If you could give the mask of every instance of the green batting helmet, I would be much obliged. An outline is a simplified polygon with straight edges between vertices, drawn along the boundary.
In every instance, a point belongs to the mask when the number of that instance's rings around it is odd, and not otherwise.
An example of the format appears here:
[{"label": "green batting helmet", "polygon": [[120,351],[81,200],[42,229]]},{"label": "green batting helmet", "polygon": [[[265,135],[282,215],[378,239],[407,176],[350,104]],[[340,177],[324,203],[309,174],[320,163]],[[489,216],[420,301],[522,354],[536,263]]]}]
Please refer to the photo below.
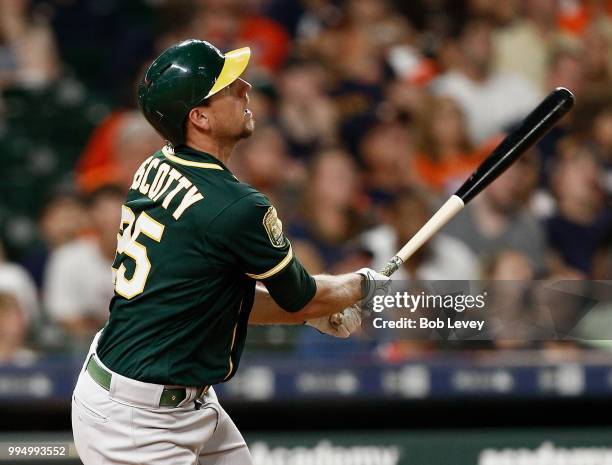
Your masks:
[{"label": "green batting helmet", "polygon": [[146,119],[158,132],[174,145],[185,143],[185,120],[191,109],[199,105],[205,100],[233,82],[242,74],[248,63],[250,56],[250,49],[245,47],[223,54],[211,44],[205,41],[190,39],[177,44],[164,51],[153,62],[147,70],[138,87],[138,97],[139,105]]}]

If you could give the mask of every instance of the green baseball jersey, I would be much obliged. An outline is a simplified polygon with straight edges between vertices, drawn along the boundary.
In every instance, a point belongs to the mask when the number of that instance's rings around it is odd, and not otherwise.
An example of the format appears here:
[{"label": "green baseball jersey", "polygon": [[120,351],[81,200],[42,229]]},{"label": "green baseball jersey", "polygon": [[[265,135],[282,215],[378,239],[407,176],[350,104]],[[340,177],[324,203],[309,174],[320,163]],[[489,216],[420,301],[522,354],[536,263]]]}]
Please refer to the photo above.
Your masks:
[{"label": "green baseball jersey", "polygon": [[263,281],[275,301],[286,311],[298,311],[310,301],[316,292],[316,283],[293,254],[290,242],[283,234],[281,221],[267,198],[249,185],[239,182],[223,164],[211,155],[181,145],[174,151],[168,146],[145,160],[136,173],[122,211],[116,258],[113,265],[115,292],[110,304],[110,318],[99,341],[97,352],[102,362],[112,370],[129,378],[151,383],[191,386],[211,385],[230,379],[235,372],[244,346],[249,315],[253,304],[256,280]]}]

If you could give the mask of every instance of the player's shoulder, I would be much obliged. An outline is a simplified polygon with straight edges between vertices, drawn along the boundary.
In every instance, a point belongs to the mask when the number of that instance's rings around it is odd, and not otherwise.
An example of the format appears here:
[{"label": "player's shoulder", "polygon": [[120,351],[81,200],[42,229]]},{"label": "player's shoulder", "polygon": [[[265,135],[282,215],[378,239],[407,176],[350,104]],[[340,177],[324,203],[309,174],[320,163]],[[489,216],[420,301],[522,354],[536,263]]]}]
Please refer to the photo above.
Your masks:
[{"label": "player's shoulder", "polygon": [[211,225],[225,225],[220,229],[244,226],[253,221],[260,221],[265,213],[267,209],[272,206],[266,196],[250,185],[240,181],[226,168],[222,171],[200,170],[196,172],[181,170],[203,196],[203,200],[194,204],[190,208],[191,216],[198,218],[198,222],[206,228]]},{"label": "player's shoulder", "polygon": [[211,203],[215,205],[213,209],[219,212],[224,211],[231,211],[235,213],[243,209],[247,209],[251,206],[260,205],[271,205],[266,196],[250,185],[242,182],[235,178],[232,173],[228,171],[225,175],[207,177],[207,179],[197,178],[191,178],[193,182],[202,193],[207,201],[202,203],[198,208],[211,209]]},{"label": "player's shoulder", "polygon": [[235,187],[234,195],[227,201],[221,214],[226,220],[234,222],[248,221],[254,219],[261,218],[269,208],[273,208],[268,198],[263,194],[247,184],[240,183],[243,185]]},{"label": "player's shoulder", "polygon": [[238,231],[251,229],[257,225],[265,224],[277,221],[277,214],[275,209],[266,196],[249,185],[235,186],[235,197],[230,201],[226,202],[209,224],[208,231],[224,234],[223,231],[230,233]]},{"label": "player's shoulder", "polygon": [[231,206],[234,211],[251,208],[252,207],[260,207],[262,206],[267,207],[272,206],[267,196],[251,186],[244,183],[239,183],[241,184],[236,191],[236,196]]}]

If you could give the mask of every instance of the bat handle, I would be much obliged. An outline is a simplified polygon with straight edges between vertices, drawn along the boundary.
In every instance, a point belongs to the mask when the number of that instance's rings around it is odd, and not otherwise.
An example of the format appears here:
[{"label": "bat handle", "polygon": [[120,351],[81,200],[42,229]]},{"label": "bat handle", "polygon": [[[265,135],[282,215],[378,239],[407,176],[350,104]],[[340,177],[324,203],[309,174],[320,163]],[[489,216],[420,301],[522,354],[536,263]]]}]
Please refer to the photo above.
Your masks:
[{"label": "bat handle", "polygon": [[427,222],[396,254],[381,271],[384,276],[390,276],[414,253],[463,208],[465,204],[461,198],[456,195],[452,195]]},{"label": "bat handle", "polygon": [[392,257],[385,267],[380,271],[380,273],[388,277],[390,277],[393,273],[399,269],[399,268],[404,262],[400,257],[396,255],[396,256]]}]

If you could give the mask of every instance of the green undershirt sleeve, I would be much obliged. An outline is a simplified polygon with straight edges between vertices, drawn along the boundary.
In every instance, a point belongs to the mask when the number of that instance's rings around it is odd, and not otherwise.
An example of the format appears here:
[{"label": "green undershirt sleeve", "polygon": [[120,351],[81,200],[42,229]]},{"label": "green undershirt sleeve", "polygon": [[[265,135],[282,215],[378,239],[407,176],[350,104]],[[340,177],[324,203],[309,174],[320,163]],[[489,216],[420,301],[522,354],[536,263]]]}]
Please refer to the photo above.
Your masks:
[{"label": "green undershirt sleeve", "polygon": [[286,266],[282,271],[271,277],[262,281],[268,290],[272,298],[280,307],[289,312],[297,312],[306,306],[312,299],[316,292],[316,283],[314,279],[305,269],[298,259],[294,257],[289,265]]}]

